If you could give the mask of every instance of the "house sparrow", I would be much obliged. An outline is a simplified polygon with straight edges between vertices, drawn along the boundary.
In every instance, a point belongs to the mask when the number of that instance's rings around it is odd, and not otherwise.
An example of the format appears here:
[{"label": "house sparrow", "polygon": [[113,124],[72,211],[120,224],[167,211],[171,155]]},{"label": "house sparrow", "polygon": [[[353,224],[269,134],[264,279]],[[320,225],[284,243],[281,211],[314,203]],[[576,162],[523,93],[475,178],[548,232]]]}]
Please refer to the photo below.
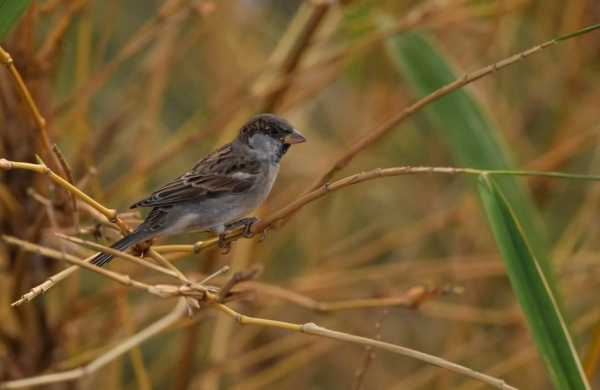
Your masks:
[{"label": "house sparrow", "polygon": [[[131,208],[142,207],[152,208],[142,224],[134,231],[117,242],[111,247],[123,251],[138,243],[160,236],[167,236],[190,231],[212,231],[219,236],[219,246],[228,250],[229,245],[224,239],[226,233],[244,225],[244,236],[250,237],[251,225],[256,222],[257,218],[243,218],[258,207],[268,197],[279,170],[279,162],[292,144],[305,142],[305,138],[286,121],[272,114],[262,114],[256,116],[244,125],[234,141],[225,145],[196,163],[191,170],[154,192],[148,197],[132,205]],[[98,266],[106,265],[114,256],[101,252],[90,262]]]}]

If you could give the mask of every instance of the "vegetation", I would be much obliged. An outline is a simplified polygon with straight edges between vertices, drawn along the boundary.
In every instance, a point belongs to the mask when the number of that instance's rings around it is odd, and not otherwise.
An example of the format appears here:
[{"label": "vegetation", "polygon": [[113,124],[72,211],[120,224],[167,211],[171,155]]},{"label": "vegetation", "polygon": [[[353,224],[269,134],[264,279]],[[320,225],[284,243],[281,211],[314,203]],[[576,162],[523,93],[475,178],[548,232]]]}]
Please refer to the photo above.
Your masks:
[{"label": "vegetation", "polygon": [[[262,388],[385,389],[461,388],[589,389],[600,383],[600,313],[595,292],[600,283],[596,250],[598,189],[598,80],[600,76],[600,8],[594,1],[522,0],[500,1],[189,1],[0,0],[0,205],[0,389],[47,385],[65,389],[76,380],[83,388],[257,389]],[[184,171],[206,153],[231,139],[244,121],[257,112],[275,112],[291,121],[309,140],[290,151],[272,195],[260,211],[252,240],[232,233],[233,251],[223,255],[209,234],[188,234],[154,242],[149,248],[137,248],[102,269],[86,263],[142,220],[126,207]]]}]

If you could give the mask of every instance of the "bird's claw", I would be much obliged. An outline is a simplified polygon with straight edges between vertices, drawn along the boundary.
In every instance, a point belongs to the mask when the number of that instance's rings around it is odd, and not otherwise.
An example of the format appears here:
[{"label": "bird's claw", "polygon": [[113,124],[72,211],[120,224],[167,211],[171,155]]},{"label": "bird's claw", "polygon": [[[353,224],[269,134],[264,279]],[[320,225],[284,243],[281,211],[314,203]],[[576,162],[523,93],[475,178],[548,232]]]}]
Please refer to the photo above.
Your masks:
[{"label": "bird's claw", "polygon": [[262,242],[266,240],[266,233],[268,229],[269,228],[265,228],[260,234],[259,238],[259,242]]},{"label": "bird's claw", "polygon": [[225,255],[229,253],[231,249],[231,242],[227,241],[224,233],[219,235],[218,246],[221,250],[222,248],[222,254]]},{"label": "bird's claw", "polygon": [[244,218],[227,225],[226,226],[226,232],[230,232],[235,230],[236,228],[243,227],[242,234],[243,238],[251,238],[255,235],[252,231],[252,227],[257,221],[258,223],[258,218],[254,217],[247,217],[249,218]]},{"label": "bird's claw", "polygon": [[218,244],[219,248],[223,249],[223,254],[229,253],[231,246],[231,242],[226,240],[226,234],[231,232],[235,230],[236,228],[243,227],[241,235],[245,238],[252,238],[256,234],[252,230],[252,226],[259,220],[253,216],[248,218],[244,218],[230,224],[226,225],[224,233],[219,234],[219,239]]},{"label": "bird's claw", "polygon": [[250,238],[254,237],[255,233],[252,230],[253,225],[258,222],[258,218],[248,218],[248,220],[246,221],[244,229],[242,234],[244,238],[250,239]]}]

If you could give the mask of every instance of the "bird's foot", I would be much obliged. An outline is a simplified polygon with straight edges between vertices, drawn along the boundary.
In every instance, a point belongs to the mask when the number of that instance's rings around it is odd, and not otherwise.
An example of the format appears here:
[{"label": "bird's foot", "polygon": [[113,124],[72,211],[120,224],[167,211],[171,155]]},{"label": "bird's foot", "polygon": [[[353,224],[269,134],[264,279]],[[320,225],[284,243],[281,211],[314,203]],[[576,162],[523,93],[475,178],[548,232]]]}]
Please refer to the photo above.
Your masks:
[{"label": "bird's foot", "polygon": [[265,241],[266,237],[267,230],[269,230],[269,227],[265,227],[262,232],[261,232],[258,240],[261,242]]},{"label": "bird's foot", "polygon": [[252,232],[252,226],[258,222],[258,218],[252,217],[250,218],[246,218],[246,221],[242,235],[246,238],[251,238],[254,236],[254,232]]},{"label": "bird's foot", "polygon": [[151,239],[144,241],[137,244],[133,247],[134,254],[138,257],[143,258],[147,257],[147,255],[152,245],[153,245],[154,239]]},{"label": "bird's foot", "polygon": [[242,234],[243,237],[247,238],[251,238],[255,235],[252,231],[252,226],[258,222],[258,218],[254,217],[247,217],[234,222],[226,226],[226,231],[230,231],[234,230],[239,227],[244,227]]},{"label": "bird's foot", "polygon": [[221,254],[225,255],[229,253],[231,249],[231,242],[227,241],[226,239],[226,235],[225,233],[221,233],[220,235],[219,233],[218,247],[222,250]]}]

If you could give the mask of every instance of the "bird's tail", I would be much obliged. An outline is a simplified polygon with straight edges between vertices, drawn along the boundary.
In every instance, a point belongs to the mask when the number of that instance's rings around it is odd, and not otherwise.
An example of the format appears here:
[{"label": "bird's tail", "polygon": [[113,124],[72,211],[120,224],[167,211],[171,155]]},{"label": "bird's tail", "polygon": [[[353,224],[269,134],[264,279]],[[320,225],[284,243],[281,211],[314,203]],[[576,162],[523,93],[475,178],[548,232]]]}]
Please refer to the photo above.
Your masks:
[{"label": "bird's tail", "polygon": [[[147,232],[138,230],[124,237],[111,246],[111,248],[123,251],[142,241],[146,240],[148,236]],[[113,259],[113,255],[105,253],[99,253],[90,263],[101,267],[105,265]]]}]

